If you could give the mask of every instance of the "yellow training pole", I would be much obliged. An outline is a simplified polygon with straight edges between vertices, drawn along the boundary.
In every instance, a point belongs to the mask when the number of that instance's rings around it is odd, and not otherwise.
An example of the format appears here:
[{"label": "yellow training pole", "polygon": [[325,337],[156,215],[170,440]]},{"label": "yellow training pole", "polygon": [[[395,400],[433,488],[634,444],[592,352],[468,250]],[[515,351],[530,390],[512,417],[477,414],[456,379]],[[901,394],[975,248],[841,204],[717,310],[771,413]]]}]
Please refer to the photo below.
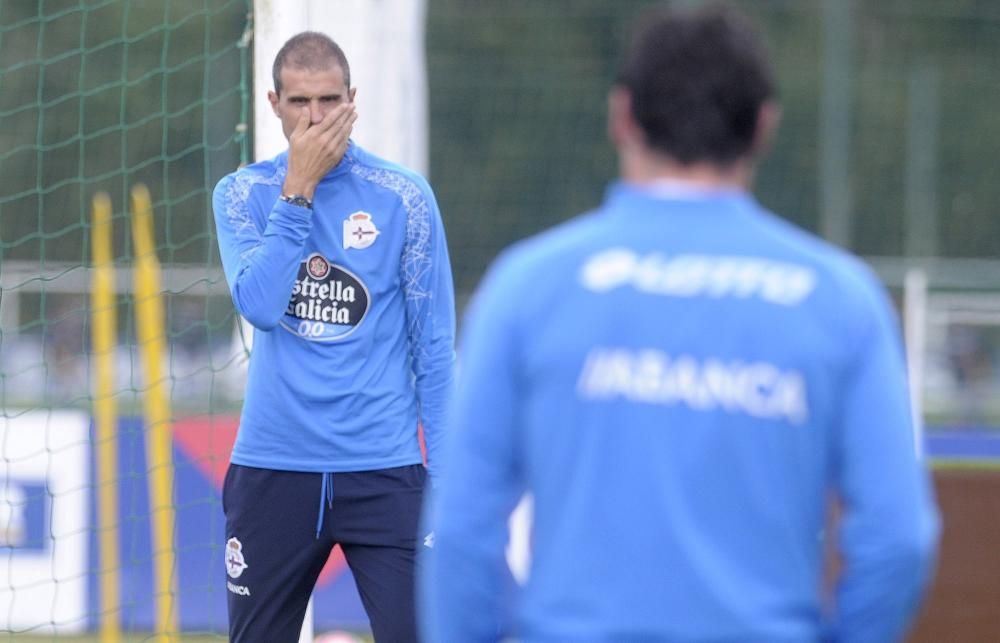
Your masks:
[{"label": "yellow training pole", "polygon": [[93,410],[97,443],[96,448],[100,566],[99,581],[101,602],[100,621],[100,639],[102,643],[117,643],[121,642],[120,615],[120,570],[118,521],[117,466],[117,404],[114,396],[115,376],[115,352],[117,340],[117,311],[115,297],[115,276],[112,251],[112,211],[110,198],[102,191],[93,197],[91,238],[92,244],[91,314]]},{"label": "yellow training pole", "polygon": [[137,337],[145,373],[144,413],[147,428],[146,445],[149,479],[154,571],[154,593],[157,640],[163,642],[175,641],[178,630],[178,599],[174,545],[175,521],[173,494],[173,470],[171,424],[162,363],[165,346],[164,313],[161,297],[160,270],[154,244],[152,205],[148,189],[140,184],[132,188],[132,222],[135,258],[134,278]]}]

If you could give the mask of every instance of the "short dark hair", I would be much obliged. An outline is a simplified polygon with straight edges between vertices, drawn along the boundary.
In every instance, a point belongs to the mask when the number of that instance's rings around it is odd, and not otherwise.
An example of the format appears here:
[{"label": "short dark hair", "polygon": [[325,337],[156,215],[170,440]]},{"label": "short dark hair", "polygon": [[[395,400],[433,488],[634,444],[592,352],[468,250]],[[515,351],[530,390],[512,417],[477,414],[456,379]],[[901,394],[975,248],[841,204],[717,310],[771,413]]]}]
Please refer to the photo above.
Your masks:
[{"label": "short dark hair", "polygon": [[636,24],[616,84],[626,89],[632,97],[632,112],[652,148],[685,165],[706,161],[725,166],[745,156],[752,150],[758,116],[762,105],[776,94],[773,74],[763,42],[750,22],[729,8],[716,4],[696,9],[657,9],[642,14]]},{"label": "short dark hair", "polygon": [[346,56],[340,46],[329,37],[319,32],[307,31],[298,34],[289,39],[282,47],[277,54],[274,61],[272,71],[275,92],[280,94],[281,90],[280,72],[286,67],[314,70],[321,70],[329,68],[333,64],[339,65],[343,72],[346,87],[350,89],[350,71]]}]

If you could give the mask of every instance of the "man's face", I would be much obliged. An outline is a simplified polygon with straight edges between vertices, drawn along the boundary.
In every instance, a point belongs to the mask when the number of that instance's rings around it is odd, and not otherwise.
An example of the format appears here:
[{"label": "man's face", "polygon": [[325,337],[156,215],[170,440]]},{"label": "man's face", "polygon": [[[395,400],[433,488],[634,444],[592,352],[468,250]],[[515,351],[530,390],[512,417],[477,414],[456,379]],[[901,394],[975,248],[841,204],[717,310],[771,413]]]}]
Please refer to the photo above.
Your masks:
[{"label": "man's face", "polygon": [[345,85],[343,71],[339,65],[334,64],[322,70],[313,70],[301,68],[285,67],[280,72],[282,87],[280,95],[272,91],[268,91],[268,98],[276,115],[280,118],[284,135],[287,139],[293,131],[302,111],[308,110],[311,125],[320,122],[329,111],[343,102],[353,102],[356,88],[349,90]]}]

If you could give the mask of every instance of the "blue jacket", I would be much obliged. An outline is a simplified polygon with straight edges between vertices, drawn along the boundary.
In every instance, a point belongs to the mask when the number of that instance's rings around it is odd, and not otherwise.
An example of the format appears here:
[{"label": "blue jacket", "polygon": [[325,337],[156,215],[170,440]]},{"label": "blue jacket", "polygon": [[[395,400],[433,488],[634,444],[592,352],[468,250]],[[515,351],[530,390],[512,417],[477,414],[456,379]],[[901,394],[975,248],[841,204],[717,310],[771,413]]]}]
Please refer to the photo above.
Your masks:
[{"label": "blue jacket", "polygon": [[[929,578],[939,526],[924,464],[916,456],[902,353],[895,319],[878,281],[858,260],[776,218],[741,191],[668,195],[617,183],[601,208],[506,251],[493,265],[470,305],[459,351],[461,362],[445,473],[427,518],[437,532],[422,580],[424,638],[435,643],[494,641],[510,608],[519,641],[813,641],[822,640],[887,642],[901,639]],[[534,503],[530,576],[513,606],[504,604],[506,517],[524,492]],[[832,617],[824,616],[821,592],[828,496],[840,496],[842,511],[837,537],[844,564]]]},{"label": "blue jacket", "polygon": [[438,207],[429,184],[417,174],[372,156],[351,142],[344,158],[317,186],[313,211],[278,200],[287,169],[287,153],[240,169],[218,182],[213,200],[221,258],[236,310],[255,327],[241,423],[231,459],[233,463],[262,468],[314,472],[337,472],[380,469],[422,462],[416,426],[423,424],[432,476],[436,467],[454,361],[454,296],[445,236]]}]

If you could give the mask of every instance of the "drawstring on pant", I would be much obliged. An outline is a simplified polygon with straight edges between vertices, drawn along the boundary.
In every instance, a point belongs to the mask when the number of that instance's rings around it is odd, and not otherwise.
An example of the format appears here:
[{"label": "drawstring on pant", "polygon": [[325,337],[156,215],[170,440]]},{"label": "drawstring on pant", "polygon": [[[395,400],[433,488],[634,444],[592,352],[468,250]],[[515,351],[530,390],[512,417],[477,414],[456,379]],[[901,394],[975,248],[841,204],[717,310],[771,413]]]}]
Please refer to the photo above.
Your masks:
[{"label": "drawstring on pant", "polygon": [[327,507],[332,508],[334,494],[333,483],[333,474],[323,472],[321,480],[321,492],[318,517],[316,528],[316,539],[318,539],[323,525],[325,510]]}]

